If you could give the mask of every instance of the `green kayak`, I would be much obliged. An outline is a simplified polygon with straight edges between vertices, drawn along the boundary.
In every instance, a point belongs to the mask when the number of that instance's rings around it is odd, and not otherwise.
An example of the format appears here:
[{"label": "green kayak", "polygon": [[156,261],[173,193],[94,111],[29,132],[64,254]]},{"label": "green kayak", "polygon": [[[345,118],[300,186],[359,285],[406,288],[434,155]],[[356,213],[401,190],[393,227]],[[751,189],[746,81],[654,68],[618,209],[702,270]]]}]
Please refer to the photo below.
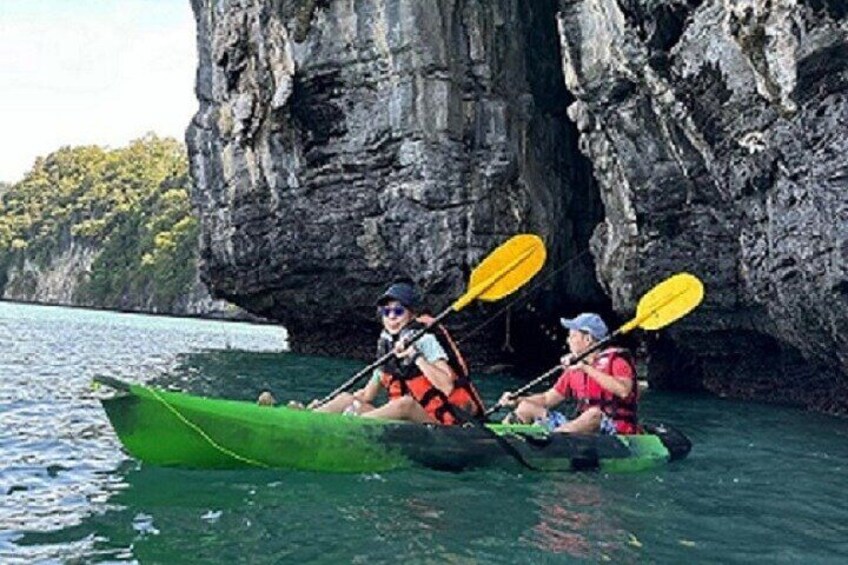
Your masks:
[{"label": "green kayak", "polygon": [[132,456],[148,464],[198,469],[264,468],[306,470],[326,472],[377,472],[414,467],[454,471],[483,467],[526,468],[548,471],[599,469],[611,471],[636,471],[651,468],[686,456],[692,445],[683,434],[667,426],[647,426],[645,435],[618,436],[550,434],[538,426],[494,424],[450,427],[368,419],[285,408],[261,407],[249,402],[207,398],[124,383],[115,379],[99,377],[97,381],[116,389],[117,394],[101,401],[122,444]]}]

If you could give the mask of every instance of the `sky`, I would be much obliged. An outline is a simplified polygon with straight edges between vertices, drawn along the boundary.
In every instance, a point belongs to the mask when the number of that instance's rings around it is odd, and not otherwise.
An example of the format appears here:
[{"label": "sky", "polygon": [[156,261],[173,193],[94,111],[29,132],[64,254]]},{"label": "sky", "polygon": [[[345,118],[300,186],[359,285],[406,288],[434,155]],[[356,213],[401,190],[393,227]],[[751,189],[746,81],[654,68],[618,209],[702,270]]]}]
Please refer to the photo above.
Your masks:
[{"label": "sky", "polygon": [[148,132],[183,139],[185,130],[197,107],[194,89],[196,62],[195,26],[189,0],[0,0],[0,181],[17,182],[30,169],[36,157],[46,155],[64,145],[95,145],[120,147]]}]

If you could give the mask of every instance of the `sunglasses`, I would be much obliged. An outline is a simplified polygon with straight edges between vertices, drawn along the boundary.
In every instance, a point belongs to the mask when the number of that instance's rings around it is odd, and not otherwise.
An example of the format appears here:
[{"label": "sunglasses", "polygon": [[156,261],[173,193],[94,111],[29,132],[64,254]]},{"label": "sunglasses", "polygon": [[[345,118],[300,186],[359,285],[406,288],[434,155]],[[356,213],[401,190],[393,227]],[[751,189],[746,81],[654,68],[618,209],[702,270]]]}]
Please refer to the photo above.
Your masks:
[{"label": "sunglasses", "polygon": [[388,307],[379,307],[378,311],[383,317],[387,317],[391,316],[396,317],[401,317],[407,310],[402,306],[390,306]]}]

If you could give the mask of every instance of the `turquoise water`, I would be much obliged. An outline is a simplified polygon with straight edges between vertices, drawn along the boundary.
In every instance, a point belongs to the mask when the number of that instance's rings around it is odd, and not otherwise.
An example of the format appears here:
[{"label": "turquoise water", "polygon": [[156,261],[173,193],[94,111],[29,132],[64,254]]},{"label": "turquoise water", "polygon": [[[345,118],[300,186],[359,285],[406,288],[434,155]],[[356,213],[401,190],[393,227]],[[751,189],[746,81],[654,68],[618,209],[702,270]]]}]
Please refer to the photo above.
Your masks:
[{"label": "turquoise water", "polygon": [[[788,409],[649,392],[643,402],[643,416],[675,425],[690,436],[695,446],[689,458],[656,471],[631,475],[526,473],[489,470],[458,474],[419,471],[361,475],[333,475],[267,471],[207,472],[144,468],[123,454],[89,384],[96,373],[216,396],[249,399],[268,386],[281,398],[307,399],[326,392],[360,366],[355,362],[286,354],[284,331],[273,327],[17,305],[0,303],[0,563],[128,561],[163,563],[208,562],[386,562],[393,561],[474,563],[651,562],[844,562],[848,557],[848,421]],[[488,400],[514,381],[486,375],[477,380]]]}]

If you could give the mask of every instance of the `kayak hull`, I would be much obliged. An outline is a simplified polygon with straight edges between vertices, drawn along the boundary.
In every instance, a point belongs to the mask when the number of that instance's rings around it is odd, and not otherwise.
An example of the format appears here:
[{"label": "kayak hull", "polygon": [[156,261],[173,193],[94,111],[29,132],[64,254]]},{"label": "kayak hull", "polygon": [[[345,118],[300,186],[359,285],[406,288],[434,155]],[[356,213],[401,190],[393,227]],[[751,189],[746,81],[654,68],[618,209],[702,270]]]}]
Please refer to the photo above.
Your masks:
[{"label": "kayak hull", "polygon": [[652,468],[686,456],[691,448],[689,439],[668,426],[648,426],[646,434],[627,436],[548,434],[539,426],[494,424],[452,427],[377,420],[285,408],[260,407],[254,403],[201,397],[122,383],[109,378],[109,384],[120,390],[119,395],[101,400],[108,417],[126,451],[135,458],[152,465],[202,469],[266,468],[335,472],[376,472],[415,467],[453,471],[489,467],[519,467],[550,471],[597,469],[626,472]]}]

